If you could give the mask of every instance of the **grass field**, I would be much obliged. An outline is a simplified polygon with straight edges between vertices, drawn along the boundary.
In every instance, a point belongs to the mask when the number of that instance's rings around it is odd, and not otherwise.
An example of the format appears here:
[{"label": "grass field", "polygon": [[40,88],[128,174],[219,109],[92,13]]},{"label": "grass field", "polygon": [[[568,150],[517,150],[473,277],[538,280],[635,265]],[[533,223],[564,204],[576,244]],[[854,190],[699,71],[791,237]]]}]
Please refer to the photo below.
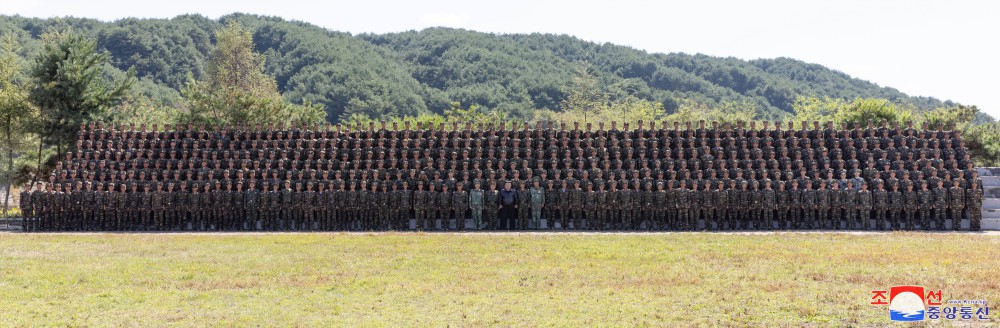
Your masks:
[{"label": "grass field", "polygon": [[812,233],[751,234],[683,233],[651,234],[36,234],[0,233],[0,296],[3,306],[0,326],[322,326],[747,326],[889,326],[888,307],[869,305],[870,290],[911,283],[943,290],[945,299],[983,299],[989,301],[994,324],[1000,315],[1000,236],[964,233],[895,233],[873,234]]}]

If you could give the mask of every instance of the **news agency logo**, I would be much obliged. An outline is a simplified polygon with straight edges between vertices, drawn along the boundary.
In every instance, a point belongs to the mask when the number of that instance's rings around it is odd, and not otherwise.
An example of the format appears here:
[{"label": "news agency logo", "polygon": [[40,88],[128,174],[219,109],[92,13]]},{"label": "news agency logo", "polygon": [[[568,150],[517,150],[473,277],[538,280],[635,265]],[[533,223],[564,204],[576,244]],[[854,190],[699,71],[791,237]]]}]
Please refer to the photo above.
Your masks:
[{"label": "news agency logo", "polygon": [[923,321],[925,318],[925,313],[924,288],[921,286],[894,286],[890,288],[889,304],[890,318],[893,321]]},{"label": "news agency logo", "polygon": [[985,300],[949,300],[945,302],[942,291],[926,289],[922,286],[902,285],[891,287],[887,290],[871,290],[870,305],[888,305],[890,320],[903,322],[922,321],[955,320],[970,321],[974,320],[989,321],[989,306]]}]

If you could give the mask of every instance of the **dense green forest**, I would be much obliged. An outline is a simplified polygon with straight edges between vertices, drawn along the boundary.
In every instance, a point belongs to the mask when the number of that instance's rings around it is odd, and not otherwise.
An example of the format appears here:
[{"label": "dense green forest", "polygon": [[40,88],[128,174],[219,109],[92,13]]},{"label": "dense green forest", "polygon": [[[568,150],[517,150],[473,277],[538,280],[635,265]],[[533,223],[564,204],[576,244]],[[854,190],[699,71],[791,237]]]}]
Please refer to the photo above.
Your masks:
[{"label": "dense green forest", "polygon": [[[251,31],[256,51],[264,56],[264,71],[275,78],[278,90],[290,103],[322,105],[328,121],[337,122],[353,117],[378,118],[440,114],[457,106],[510,119],[535,120],[538,110],[562,111],[573,80],[584,70],[611,102],[628,99],[650,102],[670,114],[687,107],[720,108],[735,104],[752,109],[757,119],[780,119],[792,114],[798,97],[841,99],[878,98],[919,111],[958,106],[953,102],[924,97],[911,97],[895,89],[860,80],[834,70],[788,58],[746,60],[679,53],[651,53],[623,46],[589,42],[567,35],[539,34],[491,34],[458,29],[436,28],[398,33],[353,35],[280,18],[235,14],[215,19],[190,14],[169,19],[126,19],[110,22],[76,18],[44,19],[0,16],[0,35],[15,35],[22,58],[33,58],[41,48],[41,35],[54,29],[69,30],[97,41],[98,50],[108,51],[110,60],[104,74],[121,77],[132,68],[137,79],[134,89],[154,104],[182,109],[182,92],[189,80],[203,79],[215,44],[215,31],[235,20]],[[980,113],[978,121],[992,120]]]}]

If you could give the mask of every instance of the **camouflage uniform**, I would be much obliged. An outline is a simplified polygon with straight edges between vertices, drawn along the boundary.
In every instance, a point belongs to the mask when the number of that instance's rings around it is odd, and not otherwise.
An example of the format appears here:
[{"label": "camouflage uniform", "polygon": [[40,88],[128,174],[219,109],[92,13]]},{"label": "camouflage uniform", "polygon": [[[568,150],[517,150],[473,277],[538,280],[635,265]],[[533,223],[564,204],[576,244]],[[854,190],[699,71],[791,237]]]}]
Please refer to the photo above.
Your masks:
[{"label": "camouflage uniform", "polygon": [[861,226],[858,228],[865,230],[869,230],[871,225],[871,213],[873,202],[873,195],[871,191],[867,190],[866,185],[863,184],[861,190],[857,191],[858,223]]},{"label": "camouflage uniform", "polygon": [[875,226],[877,230],[885,230],[886,226],[886,213],[890,208],[890,192],[886,191],[883,185],[879,185],[877,189],[872,192],[874,215],[875,213]]},{"label": "camouflage uniform", "polygon": [[457,190],[453,192],[453,197],[452,206],[456,223],[456,228],[459,230],[464,230],[466,225],[466,212],[469,208],[469,193],[463,190],[460,183]]},{"label": "camouflage uniform", "polygon": [[[931,190],[926,189],[926,184],[922,184],[922,189],[916,192],[916,203],[919,204],[919,210],[918,212],[920,224],[923,230],[930,230],[930,220],[932,205],[934,202],[935,198]],[[909,225],[907,229],[913,229]]]},{"label": "camouflage uniform", "polygon": [[981,229],[982,213],[981,213],[984,194],[983,190],[977,186],[976,186],[966,192],[967,199],[965,208],[967,209],[970,221],[970,231],[978,231]]},{"label": "camouflage uniform", "polygon": [[447,185],[444,185],[443,190],[435,192],[435,205],[437,209],[438,218],[441,220],[441,230],[448,230],[450,225],[449,217],[450,211],[452,208],[452,197],[451,192],[447,190]]},{"label": "camouflage uniform", "polygon": [[944,224],[949,208],[949,198],[948,189],[941,187],[939,182],[939,186],[932,191],[933,195],[934,205],[933,204],[934,211],[935,225],[938,230],[945,230],[945,224]]},{"label": "camouflage uniform", "polygon": [[[492,227],[492,229],[499,229],[498,212],[499,211],[498,204],[499,192],[494,184],[490,189],[484,191],[484,227],[488,228]],[[551,227],[551,218],[550,220],[550,229]]]},{"label": "camouflage uniform", "polygon": [[953,230],[958,230],[961,226],[962,216],[965,205],[966,198],[965,194],[966,190],[958,185],[957,179],[954,183],[953,187],[948,190],[948,197],[950,201],[949,205],[952,225]]}]

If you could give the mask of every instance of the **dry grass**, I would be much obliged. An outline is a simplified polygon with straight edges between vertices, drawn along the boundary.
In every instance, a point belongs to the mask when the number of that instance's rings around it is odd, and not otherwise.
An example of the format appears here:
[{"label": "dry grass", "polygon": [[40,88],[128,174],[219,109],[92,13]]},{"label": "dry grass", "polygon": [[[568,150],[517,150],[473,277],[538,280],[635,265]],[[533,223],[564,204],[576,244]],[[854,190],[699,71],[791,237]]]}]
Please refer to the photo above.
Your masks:
[{"label": "dry grass", "polygon": [[812,234],[723,234],[701,233],[581,235],[391,234],[0,234],[0,299],[4,300],[0,326],[434,326],[830,326],[889,325],[887,308],[868,305],[869,290],[901,284],[914,284],[943,289],[946,299],[986,299],[993,308],[1000,304],[1000,237],[966,233]]}]

